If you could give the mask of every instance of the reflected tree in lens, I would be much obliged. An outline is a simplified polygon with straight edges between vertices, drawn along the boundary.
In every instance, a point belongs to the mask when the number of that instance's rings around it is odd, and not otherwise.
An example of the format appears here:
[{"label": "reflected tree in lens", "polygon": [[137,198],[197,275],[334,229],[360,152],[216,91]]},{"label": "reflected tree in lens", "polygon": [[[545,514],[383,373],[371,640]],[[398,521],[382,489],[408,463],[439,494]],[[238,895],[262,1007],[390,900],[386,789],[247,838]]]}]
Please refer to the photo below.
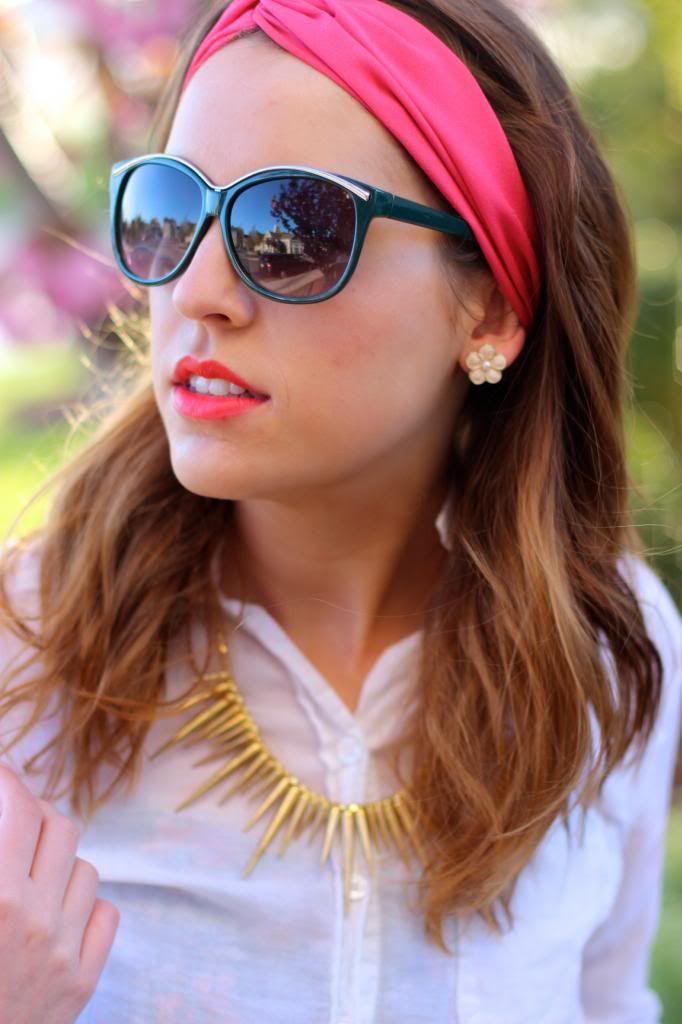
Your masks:
[{"label": "reflected tree in lens", "polygon": [[355,209],[353,199],[343,188],[331,182],[305,175],[291,175],[255,183],[243,189],[235,199],[230,212],[230,231],[237,258],[250,276],[269,290],[293,296],[315,295],[333,286],[343,273],[352,247],[355,228]]},{"label": "reflected tree in lens", "polygon": [[341,187],[318,179],[299,177],[292,177],[285,180],[271,202],[271,214],[293,238],[302,242],[303,251],[310,260],[321,266],[335,263],[340,253],[346,258],[352,244],[355,218],[353,200]]}]

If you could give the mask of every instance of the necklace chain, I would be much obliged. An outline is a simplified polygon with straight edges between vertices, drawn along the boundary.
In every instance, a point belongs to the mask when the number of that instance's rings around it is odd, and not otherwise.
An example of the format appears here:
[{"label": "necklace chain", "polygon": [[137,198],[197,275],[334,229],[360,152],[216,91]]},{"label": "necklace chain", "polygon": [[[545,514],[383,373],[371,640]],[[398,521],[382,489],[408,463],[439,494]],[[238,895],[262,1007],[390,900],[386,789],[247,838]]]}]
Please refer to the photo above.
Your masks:
[{"label": "necklace chain", "polygon": [[376,854],[383,850],[399,854],[408,866],[416,853],[422,865],[426,866],[426,854],[417,834],[414,819],[414,808],[409,790],[403,787],[390,797],[365,803],[340,803],[318,794],[289,772],[266,746],[231,673],[228,659],[229,649],[224,634],[220,631],[218,649],[225,663],[225,669],[202,676],[214,685],[182,701],[179,709],[184,710],[204,701],[209,703],[150,756],[152,760],[174,745],[187,739],[191,745],[207,738],[215,743],[218,751],[194,763],[193,768],[219,759],[225,761],[217,771],[175,808],[180,811],[239,770],[244,771],[222,796],[220,805],[237,791],[266,796],[242,831],[247,831],[274,806],[274,812],[243,873],[243,879],[251,873],[278,833],[283,836],[278,855],[282,856],[292,840],[307,832],[309,843],[324,822],[320,865],[324,866],[339,831],[342,854],[344,912],[348,912],[356,842],[362,850],[370,874],[374,874]]}]

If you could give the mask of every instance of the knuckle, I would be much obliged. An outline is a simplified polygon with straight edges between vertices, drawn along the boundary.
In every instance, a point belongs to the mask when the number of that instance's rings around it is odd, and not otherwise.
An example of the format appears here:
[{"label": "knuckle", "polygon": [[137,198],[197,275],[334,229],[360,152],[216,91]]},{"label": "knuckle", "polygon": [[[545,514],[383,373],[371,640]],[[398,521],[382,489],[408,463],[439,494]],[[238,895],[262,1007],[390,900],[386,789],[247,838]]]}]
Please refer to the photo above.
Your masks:
[{"label": "knuckle", "polygon": [[79,857],[76,857],[75,862],[75,868],[79,873],[86,877],[96,885],[99,883],[100,876],[96,867],[89,861]]},{"label": "knuckle", "polygon": [[55,819],[55,824],[66,837],[71,840],[78,841],[81,836],[81,829],[79,825],[67,816],[57,812]]},{"label": "knuckle", "polygon": [[118,906],[109,900],[98,898],[97,902],[100,906],[101,913],[107,922],[109,927],[113,928],[114,933],[117,931],[121,918],[121,912]]},{"label": "knuckle", "polygon": [[75,966],[73,954],[65,947],[56,942],[51,948],[47,971],[52,977],[69,978],[73,975]]},{"label": "knuckle", "polygon": [[24,787],[23,783],[18,772],[9,765],[3,762],[0,762],[0,785],[3,789],[10,788],[14,785]]},{"label": "knuckle", "polygon": [[97,986],[97,979],[91,979],[81,972],[73,977],[71,985],[71,990],[73,998],[78,1002],[86,1002],[94,993]]},{"label": "knuckle", "polygon": [[53,924],[49,919],[41,917],[30,917],[26,919],[24,926],[24,932],[27,945],[34,950],[43,950],[49,947],[53,944],[55,936],[55,928]]},{"label": "knuckle", "polygon": [[20,902],[18,894],[11,890],[2,890],[0,893],[0,921],[5,926],[12,924],[17,920],[20,908]]},{"label": "knuckle", "polygon": [[39,801],[17,775],[13,774],[0,782],[0,805],[6,806],[10,805],[14,811],[23,817],[41,819]]}]

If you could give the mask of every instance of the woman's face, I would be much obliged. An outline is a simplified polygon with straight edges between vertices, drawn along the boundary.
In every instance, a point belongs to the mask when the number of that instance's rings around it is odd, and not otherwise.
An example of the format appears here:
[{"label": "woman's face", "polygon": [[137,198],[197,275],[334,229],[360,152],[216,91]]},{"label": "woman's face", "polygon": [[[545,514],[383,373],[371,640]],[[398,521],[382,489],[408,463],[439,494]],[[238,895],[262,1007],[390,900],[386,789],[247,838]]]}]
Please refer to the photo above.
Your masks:
[{"label": "woman's face", "polygon": [[[449,442],[458,405],[469,381],[457,364],[467,335],[457,325],[456,303],[441,261],[444,236],[434,230],[377,218],[370,225],[358,265],[348,285],[329,301],[299,306],[273,301],[252,291],[234,270],[225,251],[218,220],[214,220],[185,272],[170,283],[149,289],[154,392],[169,440],[173,470],[182,485],[197,494],[228,499],[309,497],[332,485],[373,478],[399,484],[402,475],[424,465],[434,465]],[[255,169],[272,164],[299,164],[339,172],[443,210],[448,207],[406,157],[398,143],[362,105],[323,74],[266,41],[253,37],[234,41],[213,55],[196,73],[180,101],[166,147],[167,153],[188,159],[217,184],[223,185]],[[244,414],[224,419],[192,420],[175,409],[171,385],[177,360],[186,355],[219,360],[271,400]]]}]

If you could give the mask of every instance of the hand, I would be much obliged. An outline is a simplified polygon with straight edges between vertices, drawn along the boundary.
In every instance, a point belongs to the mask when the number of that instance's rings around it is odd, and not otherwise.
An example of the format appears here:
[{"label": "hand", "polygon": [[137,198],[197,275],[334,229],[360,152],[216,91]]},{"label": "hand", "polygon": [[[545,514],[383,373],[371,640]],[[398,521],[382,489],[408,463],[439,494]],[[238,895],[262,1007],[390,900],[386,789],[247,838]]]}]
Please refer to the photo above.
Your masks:
[{"label": "hand", "polygon": [[12,769],[0,762],[0,1024],[72,1024],[92,996],[113,944],[121,914],[113,903],[96,897],[99,874],[92,864],[76,856],[80,827],[45,801],[35,797]]}]

